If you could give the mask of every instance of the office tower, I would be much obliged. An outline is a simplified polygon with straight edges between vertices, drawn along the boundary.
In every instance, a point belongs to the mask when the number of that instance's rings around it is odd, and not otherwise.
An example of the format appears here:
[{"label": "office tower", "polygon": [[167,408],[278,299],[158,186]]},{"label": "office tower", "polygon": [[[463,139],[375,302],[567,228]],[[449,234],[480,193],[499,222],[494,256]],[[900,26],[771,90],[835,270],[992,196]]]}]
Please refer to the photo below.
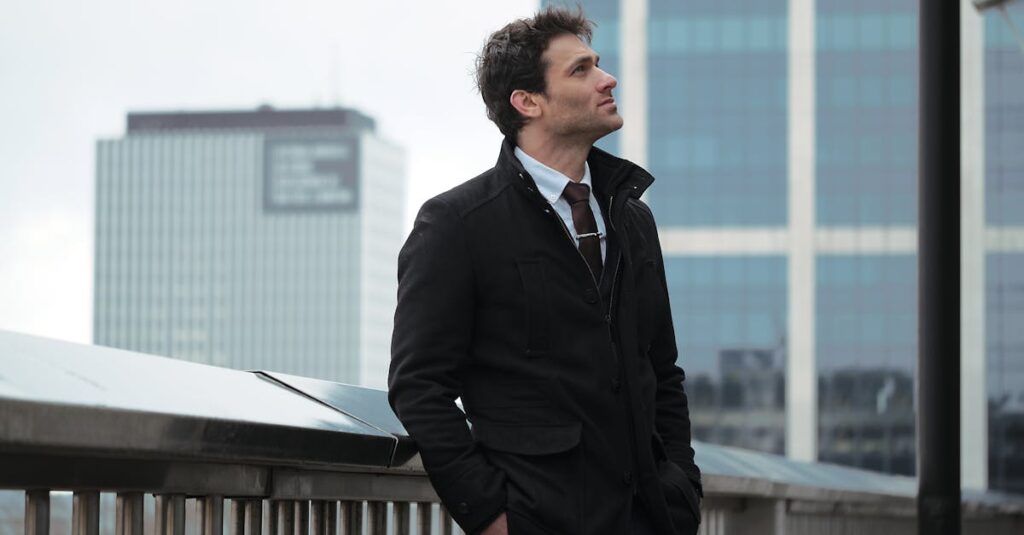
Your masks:
[{"label": "office tower", "polygon": [[[984,288],[984,293],[964,316],[972,318],[986,357],[984,368],[988,414],[987,442],[990,487],[1024,493],[1024,52],[1006,23],[995,13],[987,13],[977,43],[970,60],[975,69],[984,71],[974,81],[974,91],[979,95],[969,117],[976,130],[983,131],[982,142],[975,145],[981,157],[971,161],[973,173],[978,176],[972,201],[977,205],[974,220],[976,254],[975,285]],[[1017,2],[1008,7],[1018,27],[1024,22],[1024,4]]]},{"label": "office tower", "polygon": [[404,237],[405,157],[403,150],[378,136],[373,119],[351,109],[277,110],[263,106],[255,111],[129,113],[124,137],[97,142],[97,164],[94,341],[98,344],[240,369],[262,369],[380,387],[386,384],[392,318],[395,304],[397,252]]},{"label": "office tower", "polygon": [[[583,0],[583,7],[598,23],[595,51],[617,59],[617,98],[626,123],[609,148],[647,167],[657,179],[645,197],[660,225],[681,364],[686,369],[696,438],[753,447],[806,460],[821,460],[904,474],[915,472],[915,380],[917,356],[917,157],[918,92],[917,3],[907,0],[749,0],[735,3],[712,0]],[[1024,491],[1024,207],[1024,58],[1006,24],[994,13],[981,16],[963,0],[963,308],[962,421],[963,483],[970,487]],[[727,375],[722,355],[738,350],[778,356],[743,373],[764,385],[771,367],[783,377],[781,404],[736,405],[736,379]],[[754,438],[729,426],[744,419],[743,410],[762,411]],[[1024,4],[1010,4],[1012,17],[1024,21]],[[543,0],[542,5],[576,5],[564,0]]]}]

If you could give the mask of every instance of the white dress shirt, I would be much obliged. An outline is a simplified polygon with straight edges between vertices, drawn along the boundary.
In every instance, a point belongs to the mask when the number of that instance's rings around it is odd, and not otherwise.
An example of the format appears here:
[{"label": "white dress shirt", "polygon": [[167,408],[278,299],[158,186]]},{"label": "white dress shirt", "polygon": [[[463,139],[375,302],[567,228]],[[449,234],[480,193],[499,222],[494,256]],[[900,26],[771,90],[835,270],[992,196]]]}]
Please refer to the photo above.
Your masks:
[{"label": "white dress shirt", "polygon": [[[540,194],[545,198],[561,218],[572,237],[573,246],[578,247],[577,234],[572,216],[570,203],[563,197],[563,192],[567,184],[572,181],[562,173],[547,166],[528,155],[517,146],[514,153],[535,182]],[[591,188],[589,203],[594,216],[600,238],[602,261],[606,259],[606,238],[605,225],[600,208],[593,190],[590,172],[588,163],[584,162],[584,175],[580,182]]]}]

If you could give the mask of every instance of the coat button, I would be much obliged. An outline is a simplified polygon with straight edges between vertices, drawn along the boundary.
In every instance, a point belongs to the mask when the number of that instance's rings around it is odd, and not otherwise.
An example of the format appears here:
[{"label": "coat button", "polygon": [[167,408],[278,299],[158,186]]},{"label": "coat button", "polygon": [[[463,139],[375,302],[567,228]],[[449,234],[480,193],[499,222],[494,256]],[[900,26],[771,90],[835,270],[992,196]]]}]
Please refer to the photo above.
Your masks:
[{"label": "coat button", "polygon": [[588,303],[592,304],[598,302],[598,296],[596,290],[591,288],[587,288],[584,292],[584,300]]},{"label": "coat button", "polygon": [[460,502],[457,506],[457,511],[461,514],[466,515],[464,514],[469,514],[470,508],[469,510],[469,505],[465,502]]}]

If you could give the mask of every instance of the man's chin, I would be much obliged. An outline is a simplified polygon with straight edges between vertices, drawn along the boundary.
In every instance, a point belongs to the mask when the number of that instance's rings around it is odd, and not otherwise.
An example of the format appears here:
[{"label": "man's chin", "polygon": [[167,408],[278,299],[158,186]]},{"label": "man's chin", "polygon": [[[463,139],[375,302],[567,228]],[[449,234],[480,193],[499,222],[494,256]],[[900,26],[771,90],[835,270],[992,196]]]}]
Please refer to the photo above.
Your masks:
[{"label": "man's chin", "polygon": [[618,130],[621,129],[624,123],[622,117],[617,114],[606,123],[606,131],[600,136],[602,137]]},{"label": "man's chin", "polygon": [[572,131],[572,135],[590,140],[591,144],[604,137],[622,128],[623,124],[623,118],[616,113],[613,117],[606,117],[599,121],[592,122],[587,125],[581,125],[576,129],[564,131],[567,135]]}]

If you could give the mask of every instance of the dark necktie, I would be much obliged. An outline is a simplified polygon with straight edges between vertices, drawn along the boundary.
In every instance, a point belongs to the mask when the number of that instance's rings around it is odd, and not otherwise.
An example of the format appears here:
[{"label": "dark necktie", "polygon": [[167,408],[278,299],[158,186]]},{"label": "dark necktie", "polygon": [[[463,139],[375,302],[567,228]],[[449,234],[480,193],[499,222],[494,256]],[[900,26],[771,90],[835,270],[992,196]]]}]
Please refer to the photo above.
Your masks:
[{"label": "dark necktie", "polygon": [[590,267],[596,281],[600,281],[603,263],[601,254],[600,237],[597,228],[595,217],[589,203],[590,187],[584,184],[574,182],[570,182],[565,187],[563,195],[570,204],[572,217],[577,236],[578,249]]}]

